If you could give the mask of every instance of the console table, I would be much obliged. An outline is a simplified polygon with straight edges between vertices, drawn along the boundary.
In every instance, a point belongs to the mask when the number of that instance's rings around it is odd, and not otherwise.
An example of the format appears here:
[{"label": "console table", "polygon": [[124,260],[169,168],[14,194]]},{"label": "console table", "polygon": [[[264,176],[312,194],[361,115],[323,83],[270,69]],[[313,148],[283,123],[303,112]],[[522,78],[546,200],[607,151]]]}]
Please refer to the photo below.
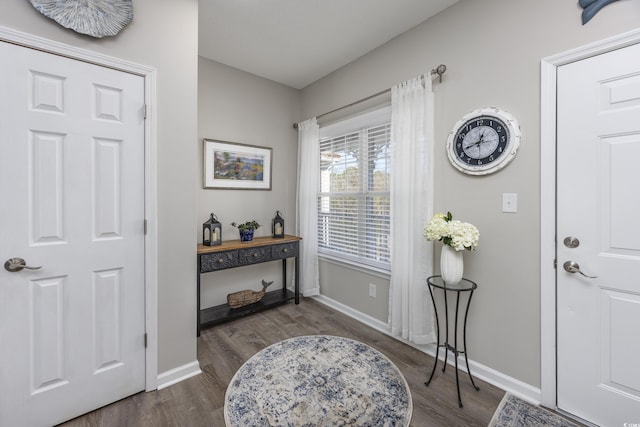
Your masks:
[{"label": "console table", "polygon": [[[470,371],[467,354],[466,343],[466,327],[469,308],[473,293],[477,286],[475,282],[464,278],[459,282],[455,284],[446,283],[440,275],[426,278],[433,305],[436,323],[437,343],[437,348],[433,368],[430,376],[425,385],[428,386],[433,378],[438,361],[439,349],[444,346],[445,352],[444,365],[442,371],[445,372],[448,356],[448,350],[454,354],[456,383],[459,408],[463,407],[460,391],[458,372],[458,356],[463,353],[469,378],[474,388],[479,390],[475,383]],[[442,290],[444,294],[445,326],[445,338],[444,343],[441,343],[440,336],[440,329],[438,313],[432,288],[437,288]],[[456,299],[454,321],[454,342],[452,346],[449,340],[449,314],[447,296],[448,291],[456,293]],[[460,300],[461,293],[468,293],[468,296],[464,313],[462,349],[458,347],[458,323]]]},{"label": "console table", "polygon": [[[221,323],[272,307],[283,304],[290,300],[295,299],[295,304],[299,304],[299,267],[298,258],[300,237],[286,234],[284,238],[258,237],[249,242],[243,242],[239,240],[225,241],[220,245],[214,246],[197,245],[197,336],[200,336],[201,328]],[[239,267],[277,260],[282,260],[282,273],[283,283],[282,290],[278,290],[267,292],[261,301],[243,307],[232,309],[226,304],[200,309],[200,275],[204,273]],[[286,287],[287,268],[286,264],[287,258],[294,258],[294,292],[289,291]]]}]

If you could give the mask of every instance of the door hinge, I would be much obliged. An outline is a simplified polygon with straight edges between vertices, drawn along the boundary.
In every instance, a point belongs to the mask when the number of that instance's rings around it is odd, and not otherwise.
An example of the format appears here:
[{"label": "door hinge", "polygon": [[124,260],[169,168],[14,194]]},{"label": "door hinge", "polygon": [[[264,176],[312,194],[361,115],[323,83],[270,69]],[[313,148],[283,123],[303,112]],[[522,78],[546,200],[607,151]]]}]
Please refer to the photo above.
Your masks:
[{"label": "door hinge", "polygon": [[148,335],[146,332],[144,335],[144,347],[147,348],[148,340]]},{"label": "door hinge", "polygon": [[148,223],[148,222],[145,218],[143,226],[144,231],[144,235],[147,235]]},{"label": "door hinge", "polygon": [[556,269],[557,269],[557,259],[554,259],[553,264],[553,268]]},{"label": "door hinge", "polygon": [[143,109],[143,111],[144,117],[143,117],[146,121],[148,113],[148,108],[147,104],[144,104]]}]

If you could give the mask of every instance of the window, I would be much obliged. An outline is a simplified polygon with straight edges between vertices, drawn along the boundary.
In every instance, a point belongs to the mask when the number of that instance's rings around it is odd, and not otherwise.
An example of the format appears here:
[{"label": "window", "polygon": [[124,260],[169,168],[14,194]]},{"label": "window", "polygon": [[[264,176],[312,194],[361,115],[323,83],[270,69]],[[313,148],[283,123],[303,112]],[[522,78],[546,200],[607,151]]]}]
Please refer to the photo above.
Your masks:
[{"label": "window", "polygon": [[323,128],[320,132],[320,191],[318,199],[318,240],[319,252],[360,264],[365,264],[387,270],[390,268],[390,108],[386,108]]}]

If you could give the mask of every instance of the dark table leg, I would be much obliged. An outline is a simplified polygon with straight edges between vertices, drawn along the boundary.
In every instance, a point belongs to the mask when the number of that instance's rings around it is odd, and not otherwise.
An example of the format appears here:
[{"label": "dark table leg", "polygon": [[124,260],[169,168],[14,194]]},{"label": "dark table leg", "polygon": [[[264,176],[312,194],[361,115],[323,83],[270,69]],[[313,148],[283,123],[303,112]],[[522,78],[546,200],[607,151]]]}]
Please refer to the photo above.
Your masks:
[{"label": "dark table leg", "polygon": [[201,255],[197,255],[197,305],[196,309],[197,317],[196,316],[197,323],[197,337],[199,337],[201,332],[201,314],[200,303],[201,305],[200,298],[200,271],[201,259]]},{"label": "dark table leg", "polygon": [[455,360],[455,371],[457,392],[459,404],[459,407],[462,408],[463,406],[461,398],[459,382],[458,361],[458,344],[457,340],[458,334],[458,316],[459,310],[460,292],[457,292],[455,313],[454,330],[454,347],[452,350]]},{"label": "dark table leg", "polygon": [[449,339],[449,320],[448,307],[447,290],[443,291],[444,295],[445,318],[445,343],[444,341],[445,352],[444,365],[442,370],[443,374],[445,372],[448,360],[448,351],[450,350]]},{"label": "dark table leg", "polygon": [[295,285],[294,283],[295,289],[294,288],[295,293],[295,304],[299,304],[300,299],[299,294],[300,293],[299,286],[299,259],[297,255],[294,259],[294,267],[295,269],[294,273]]},{"label": "dark table leg", "polygon": [[[439,322],[438,313],[435,302],[431,286],[428,286],[429,291],[433,305],[436,323],[436,334],[437,338],[436,353],[434,363],[429,379],[425,383],[426,386],[428,386],[433,378],[436,368],[438,360],[439,350],[441,346],[440,343],[440,337]],[[446,360],[445,363],[446,365]]]},{"label": "dark table leg", "polygon": [[286,297],[287,289],[287,268],[286,264],[287,260],[285,257],[282,261],[282,271],[283,285],[282,289],[283,299]]},{"label": "dark table leg", "polygon": [[463,331],[463,346],[465,361],[467,369],[468,375],[473,386],[479,392],[479,387],[475,383],[470,371],[467,354],[466,343],[466,332],[467,318],[471,299],[473,295],[473,289],[469,295],[465,312]]}]

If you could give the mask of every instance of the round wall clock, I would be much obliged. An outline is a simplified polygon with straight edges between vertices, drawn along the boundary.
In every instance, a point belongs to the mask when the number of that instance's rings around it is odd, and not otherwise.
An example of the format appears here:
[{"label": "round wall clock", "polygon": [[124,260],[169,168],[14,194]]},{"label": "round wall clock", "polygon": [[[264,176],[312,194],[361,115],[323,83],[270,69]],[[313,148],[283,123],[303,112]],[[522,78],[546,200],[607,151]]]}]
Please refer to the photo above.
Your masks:
[{"label": "round wall clock", "polygon": [[447,140],[447,154],[452,165],[457,169],[465,173],[473,175],[485,175],[498,171],[508,164],[515,156],[521,140],[521,133],[519,125],[515,117],[502,109],[490,107],[475,110],[463,116],[454,126]]}]

